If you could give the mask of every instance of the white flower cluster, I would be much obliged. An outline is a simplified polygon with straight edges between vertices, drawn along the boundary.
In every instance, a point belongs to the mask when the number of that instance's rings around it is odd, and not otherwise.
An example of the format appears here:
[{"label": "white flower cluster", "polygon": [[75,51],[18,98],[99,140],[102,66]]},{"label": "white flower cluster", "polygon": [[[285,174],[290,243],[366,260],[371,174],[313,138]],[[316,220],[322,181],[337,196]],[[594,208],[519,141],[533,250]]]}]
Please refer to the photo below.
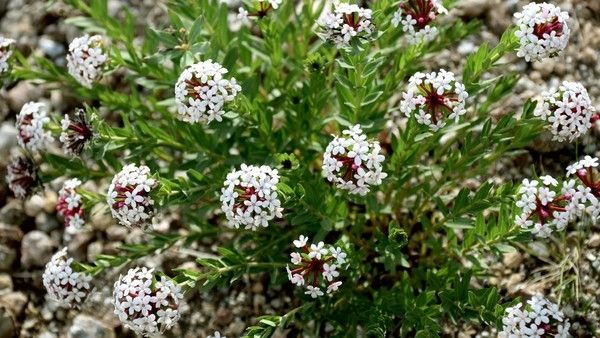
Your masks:
[{"label": "white flower cluster", "polygon": [[73,40],[69,45],[69,51],[66,57],[67,61],[67,66],[69,74],[75,78],[80,84],[86,87],[91,88],[94,82],[98,81],[103,76],[103,68],[108,59],[103,48],[104,42],[102,37],[98,35],[88,36],[90,35],[84,35]]},{"label": "white flower cluster", "polygon": [[115,175],[108,189],[107,200],[111,210],[112,216],[118,220],[121,224],[129,227],[136,226],[144,228],[154,214],[154,202],[150,195],[151,191],[157,186],[156,180],[151,177],[149,168],[145,166],[137,166],[134,164],[128,164],[120,172]]},{"label": "white flower cluster", "polygon": [[568,13],[551,4],[545,3],[536,4],[532,2],[524,7],[522,11],[514,14],[515,22],[518,29],[515,34],[519,39],[519,47],[516,54],[520,57],[524,57],[527,62],[540,60],[547,57],[552,57],[557,55],[566,48],[570,34],[570,30],[567,24],[569,17]]},{"label": "white flower cluster", "polygon": [[395,12],[391,22],[394,27],[402,26],[403,33],[405,33],[410,44],[417,44],[422,42],[434,40],[438,34],[438,29],[430,23],[439,15],[449,13],[439,0],[408,0],[400,4],[400,8]]},{"label": "white flower cluster", "polygon": [[242,226],[246,229],[256,230],[260,227],[267,227],[269,222],[276,217],[281,219],[283,210],[280,200],[278,199],[277,186],[279,182],[279,176],[278,171],[267,166],[257,166],[242,164],[240,170],[234,170],[227,175],[220,199],[222,203],[221,209],[225,214],[231,227],[238,228]]},{"label": "white flower cluster", "polygon": [[324,289],[328,294],[337,291],[342,282],[334,280],[339,276],[338,268],[345,268],[347,255],[341,248],[328,245],[326,246],[322,241],[317,244],[307,245],[308,238],[302,235],[298,239],[292,242],[296,248],[303,249],[299,252],[291,252],[291,257],[292,269],[286,266],[289,280],[297,286],[306,286],[305,294],[310,295],[313,299],[324,295]]},{"label": "white flower cluster", "polygon": [[371,9],[366,9],[354,4],[342,3],[338,1],[334,1],[334,11],[328,13],[318,20],[318,24],[322,27],[324,31],[325,39],[332,41],[339,48],[349,45],[352,39],[359,39],[370,40],[374,34],[375,27],[371,21],[372,13]]},{"label": "white flower cluster", "polygon": [[533,296],[524,307],[521,303],[506,309],[506,314],[502,321],[503,323],[503,328],[498,337],[505,338],[514,338],[518,337],[525,338],[533,338],[550,337],[563,338],[572,337],[569,333],[570,323],[556,304],[552,303],[541,296]]},{"label": "white flower cluster", "polygon": [[9,68],[9,64],[8,62],[13,53],[12,49],[15,41],[11,39],[10,39],[0,36],[0,73],[2,73],[6,72]]},{"label": "white flower cluster", "polygon": [[225,112],[223,109],[225,104],[234,100],[235,96],[241,91],[241,87],[237,83],[235,78],[227,79],[222,77],[229,71],[219,64],[209,59],[209,60],[194,64],[188,67],[181,73],[175,86],[175,97],[179,118],[183,121],[190,123],[209,123],[215,120],[220,122]]},{"label": "white flower cluster", "polygon": [[567,176],[576,176],[579,180],[579,184],[571,180],[569,184],[570,188],[569,192],[572,196],[572,204],[576,206],[577,215],[582,215],[585,210],[595,221],[600,220],[600,172],[598,171],[599,161],[597,157],[586,156],[583,159],[567,167]]},{"label": "white flower cluster", "polygon": [[53,255],[50,261],[46,264],[44,272],[42,276],[43,284],[47,291],[50,298],[58,302],[62,305],[72,307],[78,307],[87,296],[91,288],[90,284],[92,276],[84,272],[75,272],[72,268],[73,258],[68,257],[67,252],[67,248],[65,247]]},{"label": "white flower cluster", "polygon": [[352,194],[366,195],[372,186],[379,186],[387,175],[383,170],[382,162],[386,159],[381,153],[381,148],[378,141],[368,141],[359,124],[353,127],[343,131],[343,137],[334,136],[334,138],[328,145],[323,156],[322,175],[330,182],[334,183],[336,187],[347,191]]},{"label": "white flower cluster", "polygon": [[73,234],[82,228],[84,224],[83,214],[84,214],[83,204],[81,200],[81,195],[76,190],[81,184],[81,180],[74,178],[76,179],[71,179],[64,182],[63,186],[59,192],[59,196],[56,208],[57,212],[64,217],[64,222],[67,233]]},{"label": "white flower cluster", "polygon": [[24,104],[16,120],[16,127],[18,132],[17,137],[18,144],[22,147],[31,151],[43,150],[48,143],[54,141],[50,131],[45,129],[50,120],[48,116],[47,108],[45,104],[36,102],[29,102]]},{"label": "white flower cluster", "polygon": [[465,90],[465,86],[456,80],[454,74],[443,69],[438,72],[434,72],[426,74],[419,72],[415,73],[409,80],[407,90],[403,94],[400,104],[400,111],[408,117],[414,114],[418,123],[428,126],[432,131],[436,131],[446,125],[447,120],[454,120],[456,123],[462,115],[466,114],[465,105],[468,94]]},{"label": "white flower cluster", "polygon": [[171,328],[178,320],[180,316],[179,307],[183,298],[181,288],[169,279],[163,276],[159,279],[155,278],[153,269],[142,268],[136,267],[128,271],[126,275],[120,277],[114,284],[113,296],[114,312],[122,323],[136,333],[145,336],[155,335]]},{"label": "white flower cluster", "polygon": [[544,238],[549,237],[554,230],[563,230],[566,226],[576,215],[573,204],[571,203],[572,197],[569,185],[560,186],[557,180],[548,175],[540,177],[540,180],[532,180],[524,179],[518,193],[520,197],[516,204],[521,210],[521,214],[517,215],[515,219],[515,223],[525,229],[531,229],[534,235]]},{"label": "white flower cluster", "polygon": [[575,82],[564,81],[558,90],[553,90],[542,93],[542,100],[533,113],[549,123],[548,128],[553,135],[553,139],[559,142],[567,141],[571,142],[583,135],[587,133],[592,126],[592,118],[595,114],[596,110],[592,103],[587,91],[582,84]]}]

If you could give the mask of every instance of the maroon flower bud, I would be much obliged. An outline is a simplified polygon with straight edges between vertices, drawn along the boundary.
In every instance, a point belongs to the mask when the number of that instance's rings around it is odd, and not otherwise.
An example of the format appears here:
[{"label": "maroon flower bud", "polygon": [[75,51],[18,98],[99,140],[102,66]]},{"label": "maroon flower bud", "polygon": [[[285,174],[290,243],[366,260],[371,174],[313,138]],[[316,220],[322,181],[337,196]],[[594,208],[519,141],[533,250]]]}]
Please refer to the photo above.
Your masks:
[{"label": "maroon flower bud", "polygon": [[63,144],[63,149],[67,154],[80,155],[87,143],[90,141],[93,136],[93,132],[91,127],[87,121],[85,113],[83,109],[78,109],[71,115],[66,114],[61,122],[62,132],[60,136],[60,140]]},{"label": "maroon flower bud", "polygon": [[37,168],[31,159],[25,156],[18,156],[12,160],[12,161],[7,167],[6,181],[9,187],[16,197],[23,199],[30,195],[36,187],[40,185],[37,173]]}]

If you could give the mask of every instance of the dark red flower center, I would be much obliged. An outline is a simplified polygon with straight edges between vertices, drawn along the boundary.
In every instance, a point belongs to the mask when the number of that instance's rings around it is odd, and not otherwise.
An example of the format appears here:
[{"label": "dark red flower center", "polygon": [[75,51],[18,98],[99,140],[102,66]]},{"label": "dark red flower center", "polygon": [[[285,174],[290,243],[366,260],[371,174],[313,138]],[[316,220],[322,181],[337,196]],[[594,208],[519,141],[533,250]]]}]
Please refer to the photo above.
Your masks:
[{"label": "dark red flower center", "polygon": [[575,174],[585,186],[591,189],[591,193],[596,197],[600,197],[600,180],[596,181],[596,178],[593,169],[590,167],[578,170]]},{"label": "dark red flower center", "polygon": [[554,219],[554,212],[564,212],[567,210],[566,207],[567,202],[571,200],[572,196],[569,194],[563,194],[544,205],[538,196],[536,196],[536,209],[529,215],[528,219],[529,219],[535,216],[539,217],[539,222],[543,225],[547,223],[548,219]]},{"label": "dark red flower center", "polygon": [[332,157],[341,162],[345,170],[343,174],[342,179],[347,182],[351,181],[356,184],[358,180],[356,179],[355,175],[358,171],[358,169],[362,166],[355,163],[355,159],[347,156],[341,155],[336,155]]},{"label": "dark red flower center", "polygon": [[419,85],[418,87],[425,98],[425,103],[426,111],[431,115],[431,119],[433,124],[437,124],[446,114],[451,114],[453,110],[448,104],[450,102],[454,102],[458,101],[456,94],[444,92],[442,95],[438,94],[436,89],[430,84],[424,84]]},{"label": "dark red flower center", "polygon": [[233,207],[234,212],[240,209],[244,212],[249,208],[244,202],[246,201],[250,201],[255,194],[257,202],[261,202],[265,201],[265,198],[260,196],[257,191],[256,188],[252,187],[242,188],[244,187],[239,187],[235,190],[238,192],[238,197],[235,199],[235,203]]},{"label": "dark red flower center", "polygon": [[33,118],[33,114],[27,114],[21,118],[18,132],[20,137],[24,144],[28,144],[32,137],[25,129],[25,127],[33,125],[32,124]]},{"label": "dark red flower center", "polygon": [[[302,266],[295,269],[291,270],[291,275],[299,274],[303,276],[305,282],[309,283],[316,287],[318,283],[320,277],[324,271],[323,265],[331,261],[335,258],[331,256],[326,259],[319,259],[315,258],[309,259],[305,257],[302,257],[302,261],[298,264]],[[306,244],[303,249],[307,255],[310,251]]]},{"label": "dark red flower center", "polygon": [[410,15],[412,19],[416,20],[416,26],[420,29],[422,29],[435,19],[436,15],[434,9],[434,3],[430,0],[408,0],[400,5],[401,10],[403,11],[405,15]]},{"label": "dark red flower center", "polygon": [[562,36],[564,27],[563,23],[559,21],[558,17],[555,17],[552,21],[538,24],[535,24],[533,34],[540,39],[543,39],[545,34],[550,35],[554,31],[558,37]]}]

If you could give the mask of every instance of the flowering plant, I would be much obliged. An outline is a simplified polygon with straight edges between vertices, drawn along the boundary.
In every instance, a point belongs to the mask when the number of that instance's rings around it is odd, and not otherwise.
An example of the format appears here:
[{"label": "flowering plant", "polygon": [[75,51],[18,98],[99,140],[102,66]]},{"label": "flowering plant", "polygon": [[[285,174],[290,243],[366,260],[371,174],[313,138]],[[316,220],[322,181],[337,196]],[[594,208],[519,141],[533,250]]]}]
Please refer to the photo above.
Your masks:
[{"label": "flowering plant", "polygon": [[[14,198],[25,200],[42,191],[57,191],[54,208],[71,236],[52,236],[69,249],[94,239],[119,238],[112,244],[72,256],[63,248],[49,260],[42,278],[50,298],[72,307],[82,307],[92,296],[102,297],[102,283],[107,280],[115,324],[140,335],[170,334],[185,337],[270,337],[275,335],[330,337],[436,337],[492,327],[508,336],[567,336],[570,328],[566,310],[540,296],[519,304],[519,294],[489,276],[506,255],[524,252],[534,256],[535,246],[581,239],[600,220],[600,176],[595,148],[580,145],[593,135],[599,117],[592,96],[581,83],[565,82],[555,90],[524,91],[524,69],[560,54],[569,45],[569,14],[554,5],[533,3],[522,9],[494,45],[474,46],[453,64],[434,58],[442,50],[469,49],[459,43],[480,29],[482,23],[453,15],[454,0],[321,1],[261,0],[255,1],[169,0],[158,25],[148,25],[125,7],[115,18],[107,0],[62,0],[79,16],[68,21],[84,32],[70,42],[62,63],[12,48],[12,40],[0,37],[0,72],[10,84],[28,80],[60,90],[70,103],[54,107],[51,99],[25,103],[15,117],[17,152],[6,168],[6,183]],[[254,308],[234,310],[237,331],[205,316],[234,317],[221,307],[235,307],[251,298]],[[572,288],[548,282],[545,291],[577,306]],[[540,151],[540,143],[564,147],[559,160]]]}]

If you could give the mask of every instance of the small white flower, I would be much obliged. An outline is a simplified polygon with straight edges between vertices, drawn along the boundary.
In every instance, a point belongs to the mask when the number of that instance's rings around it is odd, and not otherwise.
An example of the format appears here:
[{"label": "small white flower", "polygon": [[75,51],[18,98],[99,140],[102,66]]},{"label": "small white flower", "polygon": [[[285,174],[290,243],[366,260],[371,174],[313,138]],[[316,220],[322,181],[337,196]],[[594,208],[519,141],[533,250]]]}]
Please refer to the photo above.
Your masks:
[{"label": "small white flower", "polygon": [[317,245],[311,243],[309,255],[308,253],[309,258],[315,258],[319,260],[323,257],[322,256],[327,254],[328,252],[327,248],[324,247],[324,242],[320,241]]},{"label": "small white flower", "polygon": [[43,283],[48,293],[49,297],[64,306],[71,307],[79,307],[84,301],[91,289],[90,283],[93,277],[85,272],[78,272],[74,271],[71,265],[73,264],[73,258],[68,257],[67,252],[67,248],[63,248],[52,256],[51,260],[46,264],[44,272],[42,276]]},{"label": "small white flower", "polygon": [[331,255],[336,259],[338,264],[343,264],[346,262],[345,258],[347,257],[346,253],[339,247],[335,247],[337,248],[331,248],[330,251]]},{"label": "small white flower", "polygon": [[241,87],[237,83],[235,78],[225,79],[224,75],[229,71],[219,64],[209,59],[209,60],[194,64],[188,67],[181,73],[175,86],[175,98],[177,109],[178,117],[183,121],[194,124],[199,122],[208,124],[214,120],[221,122],[226,104],[234,100],[235,96],[241,91]]},{"label": "small white flower", "polygon": [[544,175],[546,176],[541,176],[540,178],[542,181],[544,185],[552,186],[556,186],[558,185],[558,181],[551,176],[549,175]]},{"label": "small white flower", "polygon": [[339,276],[339,272],[337,271],[336,270],[336,266],[333,264],[331,265],[327,263],[326,263],[324,264],[323,265],[323,277],[324,277],[329,281],[331,282],[333,279]]},{"label": "small white flower", "polygon": [[313,298],[316,298],[320,296],[323,296],[324,294],[319,287],[314,287],[310,285],[306,286],[307,290],[305,293],[305,294],[309,295]]},{"label": "small white flower", "polygon": [[517,56],[525,58],[526,61],[536,61],[555,56],[565,49],[569,39],[570,34],[570,30],[567,24],[569,17],[568,13],[560,10],[560,8],[548,3],[542,3],[538,4],[532,2],[525,6],[521,12],[515,13],[515,24],[518,28],[515,34],[519,41],[519,47],[517,51]]},{"label": "small white flower", "polygon": [[122,275],[114,284],[113,296],[114,312],[123,324],[138,334],[145,336],[151,336],[169,329],[177,322],[180,316],[179,310],[183,297],[180,287],[164,276],[157,278],[153,270],[144,267],[130,269],[126,275]]},{"label": "small white flower", "polygon": [[341,281],[337,281],[328,285],[327,290],[327,292],[328,294],[334,292],[338,290],[339,286],[343,285]]},{"label": "small white flower", "polygon": [[308,240],[308,239],[306,236],[302,235],[301,234],[298,240],[294,240],[293,243],[297,248],[301,248],[305,246]]},{"label": "small white flower", "polygon": [[54,140],[49,130],[46,130],[47,125],[50,121],[48,114],[46,104],[34,102],[29,102],[24,104],[20,112],[17,117],[16,126],[18,132],[17,137],[18,144],[22,147],[27,149],[32,152],[45,149],[48,144]]},{"label": "small white flower", "polygon": [[293,264],[299,265],[302,260],[302,256],[299,253],[295,252],[290,253],[292,265]]},{"label": "small white flower", "polygon": [[103,66],[107,63],[108,58],[104,51],[104,42],[102,37],[98,35],[88,36],[90,35],[84,35],[73,40],[69,45],[69,51],[67,55],[67,65],[69,73],[81,84],[86,87],[91,88],[94,82],[98,81],[103,76]]},{"label": "small white flower", "polygon": [[248,20],[248,11],[246,10],[242,7],[241,6],[238,10],[237,19],[240,20],[245,21],[243,20]]}]

